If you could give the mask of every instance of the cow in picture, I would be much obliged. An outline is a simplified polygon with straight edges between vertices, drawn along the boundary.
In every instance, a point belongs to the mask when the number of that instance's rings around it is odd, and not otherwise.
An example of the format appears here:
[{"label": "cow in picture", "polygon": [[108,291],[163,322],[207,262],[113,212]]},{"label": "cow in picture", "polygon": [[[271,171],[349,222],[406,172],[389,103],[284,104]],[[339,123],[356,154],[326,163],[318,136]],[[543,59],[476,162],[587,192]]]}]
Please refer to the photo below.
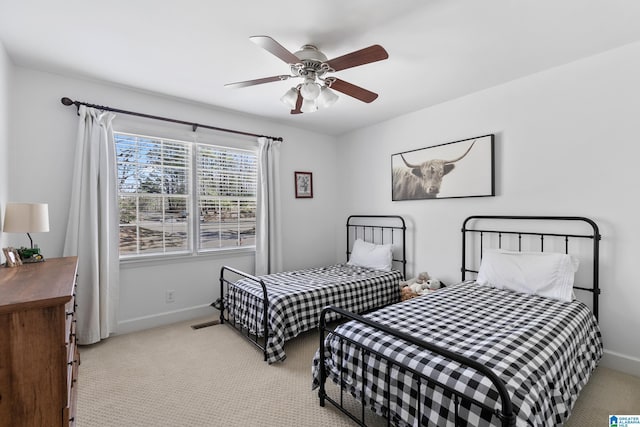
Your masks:
[{"label": "cow in picture", "polygon": [[442,160],[438,159],[428,160],[418,164],[412,164],[407,161],[401,153],[400,156],[406,167],[397,167],[393,169],[393,191],[392,195],[393,200],[404,200],[436,198],[440,190],[443,178],[455,168],[455,163],[462,159],[467,155],[474,145],[477,140],[474,140],[466,151],[460,156],[451,160]]}]

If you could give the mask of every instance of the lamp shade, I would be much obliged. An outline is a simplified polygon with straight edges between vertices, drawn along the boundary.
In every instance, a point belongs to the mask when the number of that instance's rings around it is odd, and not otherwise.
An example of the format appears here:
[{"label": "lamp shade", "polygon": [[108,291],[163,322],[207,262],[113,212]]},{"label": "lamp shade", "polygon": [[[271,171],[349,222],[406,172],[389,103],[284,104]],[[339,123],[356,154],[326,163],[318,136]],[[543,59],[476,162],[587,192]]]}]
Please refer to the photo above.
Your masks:
[{"label": "lamp shade", "polygon": [[318,108],[316,104],[315,100],[303,99],[303,101],[300,110],[304,113],[309,113],[317,111]]},{"label": "lamp shade", "polygon": [[331,106],[337,101],[339,97],[332,90],[325,86],[323,86],[321,90],[320,94],[316,101],[318,108],[326,108]]},{"label": "lamp shade", "polygon": [[320,94],[321,89],[319,85],[312,79],[306,79],[304,83],[300,86],[300,93],[303,98],[307,100],[315,100]]},{"label": "lamp shade", "polygon": [[8,203],[6,207],[3,229],[4,232],[26,233],[39,232],[49,232],[49,226],[48,203]]},{"label": "lamp shade", "polygon": [[298,92],[296,88],[292,86],[280,99],[281,101],[292,109],[295,109],[297,101],[298,96]]}]

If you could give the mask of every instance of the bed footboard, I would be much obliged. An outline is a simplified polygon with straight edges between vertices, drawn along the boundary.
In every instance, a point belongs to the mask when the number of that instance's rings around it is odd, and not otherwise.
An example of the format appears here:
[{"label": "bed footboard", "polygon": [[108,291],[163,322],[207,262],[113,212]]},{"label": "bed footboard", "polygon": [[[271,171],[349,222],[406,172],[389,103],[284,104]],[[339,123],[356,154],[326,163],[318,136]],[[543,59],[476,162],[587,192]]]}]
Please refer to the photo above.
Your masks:
[{"label": "bed footboard", "polygon": [[[266,286],[263,280],[259,278],[228,266],[222,266],[220,273],[220,293],[221,297],[220,310],[220,324],[226,323],[233,328],[262,351],[264,360],[267,361],[267,354],[266,350],[269,333],[268,322],[268,300]],[[228,279],[228,274],[233,274],[235,278],[242,277],[254,281],[262,287],[263,317],[258,316],[257,307],[253,308],[257,311],[253,317],[256,321],[255,328],[256,333],[252,334],[250,328],[238,322],[233,313],[229,311],[229,307],[234,305],[234,301],[230,301],[231,297],[229,291],[229,287],[236,281]],[[262,323],[263,332],[262,337],[258,334],[260,323]]]},{"label": "bed footboard", "polygon": [[[510,397],[504,383],[492,370],[478,362],[448,350],[420,340],[412,336],[336,307],[329,306],[322,311],[320,319],[319,372],[319,396],[320,406],[325,406],[325,401],[329,402],[348,416],[360,426],[367,426],[365,417],[366,397],[364,392],[365,384],[363,383],[359,401],[361,412],[359,418],[343,406],[344,385],[340,383],[340,395],[339,400],[332,399],[326,392],[325,385],[327,378],[325,356],[325,337],[327,333],[340,337],[341,342],[347,342],[358,349],[362,361],[368,353],[386,361],[387,370],[385,383],[389,384],[388,378],[392,365],[406,372],[410,372],[418,381],[418,394],[422,385],[438,388],[451,395],[454,406],[455,425],[466,425],[459,415],[458,410],[461,404],[472,405],[490,413],[500,421],[500,425],[504,427],[515,426],[515,418]],[[500,398],[501,410],[495,410],[483,403],[450,387],[434,378],[429,378],[424,374],[377,351],[363,346],[350,338],[335,332],[332,328],[327,326],[326,316],[330,312],[337,312],[344,318],[356,321],[378,329],[405,341],[457,362],[463,366],[471,368],[485,376],[494,386]],[[385,397],[386,415],[387,425],[391,424],[390,399],[390,394],[388,389]],[[416,419],[421,420],[421,404],[416,407]],[[365,366],[363,362],[358,369],[362,369],[361,376],[365,379]],[[418,396],[418,401],[422,401],[422,397]],[[341,379],[344,372],[340,372]]]}]

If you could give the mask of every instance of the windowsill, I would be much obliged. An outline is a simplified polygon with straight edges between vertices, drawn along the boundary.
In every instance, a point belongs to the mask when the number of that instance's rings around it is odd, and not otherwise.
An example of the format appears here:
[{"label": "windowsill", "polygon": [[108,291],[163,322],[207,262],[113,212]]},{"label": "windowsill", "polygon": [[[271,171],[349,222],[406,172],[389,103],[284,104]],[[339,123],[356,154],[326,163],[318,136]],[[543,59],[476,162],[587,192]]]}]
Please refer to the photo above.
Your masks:
[{"label": "windowsill", "polygon": [[173,263],[194,262],[228,258],[238,256],[255,255],[255,247],[248,247],[244,248],[207,251],[194,254],[190,253],[186,254],[160,255],[150,255],[127,258],[120,259],[120,267],[130,266],[132,267],[136,266]]}]

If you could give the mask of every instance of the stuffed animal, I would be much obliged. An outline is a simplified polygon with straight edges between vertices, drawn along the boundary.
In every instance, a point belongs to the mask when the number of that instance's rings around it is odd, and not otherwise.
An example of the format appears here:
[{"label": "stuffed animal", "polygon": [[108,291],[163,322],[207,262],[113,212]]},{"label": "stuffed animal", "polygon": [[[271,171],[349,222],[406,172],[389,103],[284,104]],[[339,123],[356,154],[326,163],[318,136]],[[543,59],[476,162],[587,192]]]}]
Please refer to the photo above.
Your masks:
[{"label": "stuffed animal", "polygon": [[440,289],[441,285],[441,283],[439,280],[435,279],[430,279],[426,281],[427,287],[430,290],[435,290]]},{"label": "stuffed animal", "polygon": [[415,279],[416,283],[422,283],[420,284],[427,282],[430,278],[429,274],[426,272],[422,272],[418,274],[418,275]]},{"label": "stuffed animal", "polygon": [[401,289],[401,301],[405,301],[414,297],[418,295],[414,293],[409,286],[406,286]]},{"label": "stuffed animal", "polygon": [[411,284],[409,287],[414,293],[419,295],[423,293],[424,290],[428,290],[426,283],[419,283],[418,282]]},{"label": "stuffed animal", "polygon": [[400,284],[400,288],[403,288],[407,286],[410,286],[416,283],[421,284],[426,283],[430,278],[430,277],[427,272],[422,272],[415,278],[410,279],[406,281],[401,281]]},{"label": "stuffed animal", "polygon": [[401,300],[403,301],[425,293],[425,289],[428,291],[427,287],[427,283],[430,279],[430,278],[427,272],[422,272],[415,278],[400,282],[401,294]]}]

